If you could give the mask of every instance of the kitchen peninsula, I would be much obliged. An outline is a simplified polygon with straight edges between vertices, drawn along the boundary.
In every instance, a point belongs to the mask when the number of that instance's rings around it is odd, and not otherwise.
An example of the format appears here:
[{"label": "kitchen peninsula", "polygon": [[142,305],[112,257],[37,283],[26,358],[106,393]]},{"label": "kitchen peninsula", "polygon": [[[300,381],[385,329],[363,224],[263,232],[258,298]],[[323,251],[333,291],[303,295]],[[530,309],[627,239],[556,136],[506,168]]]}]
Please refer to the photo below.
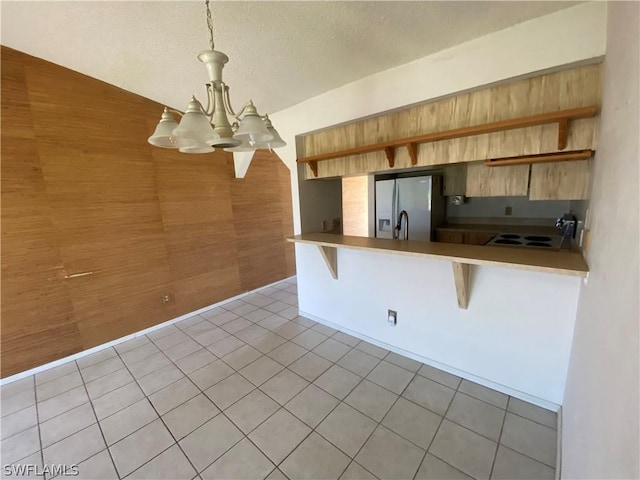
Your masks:
[{"label": "kitchen peninsula", "polygon": [[563,275],[585,277],[588,272],[588,267],[581,254],[575,251],[549,251],[537,249],[517,249],[506,247],[490,247],[444,243],[360,237],[323,233],[308,233],[291,237],[287,240],[292,242],[312,244],[330,248],[343,248],[403,255],[410,255],[419,256],[469,265],[483,265],[526,270]]},{"label": "kitchen peninsula", "polygon": [[[295,244],[300,314],[396,352],[511,395],[551,408],[561,404],[581,283],[587,281],[589,269],[578,247],[580,235],[560,235],[553,223],[564,214],[574,215],[578,233],[585,227],[591,154],[597,148],[596,139],[600,65],[588,65],[499,85],[302,135],[298,157],[302,233],[287,240]],[[414,201],[420,188],[404,188],[406,179],[433,186],[421,201]],[[343,235],[317,232],[336,217],[340,220]],[[525,237],[548,236],[554,242],[505,241],[517,233]],[[575,239],[571,248],[559,248],[558,238]],[[388,323],[389,311],[397,312],[397,321]],[[379,196],[386,181],[391,195]],[[413,207],[421,202],[428,218]],[[571,152],[584,152],[583,156],[573,159]]]},{"label": "kitchen peninsula", "polygon": [[287,241],[317,245],[330,273],[334,279],[338,279],[338,257],[337,250],[342,248],[401,255],[418,256],[452,262],[455,285],[459,308],[468,308],[469,295],[469,265],[477,265],[510,268],[565,275],[585,277],[589,269],[581,254],[575,251],[548,251],[536,249],[523,250],[506,247],[490,247],[430,242],[361,237],[322,233],[308,233],[289,238]]}]

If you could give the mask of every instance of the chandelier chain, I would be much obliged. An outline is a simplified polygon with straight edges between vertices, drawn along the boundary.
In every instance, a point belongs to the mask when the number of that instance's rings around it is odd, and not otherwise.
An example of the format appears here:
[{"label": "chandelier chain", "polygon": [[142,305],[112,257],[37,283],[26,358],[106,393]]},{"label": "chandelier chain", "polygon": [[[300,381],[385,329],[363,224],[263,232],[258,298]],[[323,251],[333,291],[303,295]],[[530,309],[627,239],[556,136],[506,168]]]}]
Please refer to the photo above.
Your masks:
[{"label": "chandelier chain", "polygon": [[214,45],[213,32],[213,28],[212,17],[210,7],[210,2],[209,0],[205,0],[207,19],[207,24],[209,32],[210,38],[210,42],[211,50],[215,50]]}]

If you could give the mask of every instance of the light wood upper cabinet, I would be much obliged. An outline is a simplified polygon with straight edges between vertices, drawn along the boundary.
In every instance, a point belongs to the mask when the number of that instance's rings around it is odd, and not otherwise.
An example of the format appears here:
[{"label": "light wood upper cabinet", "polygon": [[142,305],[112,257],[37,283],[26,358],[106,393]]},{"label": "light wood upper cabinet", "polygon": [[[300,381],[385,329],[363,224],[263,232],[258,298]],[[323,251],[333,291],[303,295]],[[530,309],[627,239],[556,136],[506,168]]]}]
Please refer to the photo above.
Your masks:
[{"label": "light wood upper cabinet", "polygon": [[[601,65],[586,65],[525,79],[518,79],[470,92],[464,92],[433,101],[426,99],[424,103],[329,128],[302,136],[299,156],[313,156],[369,146],[379,143],[525,117],[564,110],[600,105]],[[472,136],[418,144],[414,159],[405,146],[395,147],[392,162],[382,150],[315,162],[316,175],[309,163],[305,166],[307,180],[393,171],[401,169],[448,165],[454,163],[463,163],[564,151],[595,149],[597,117],[571,120],[568,130],[567,145],[562,149],[558,148],[558,124],[553,124],[525,127]]]},{"label": "light wood upper cabinet", "polygon": [[554,163],[537,164],[531,165],[531,172],[530,191],[529,196],[530,200],[583,200],[588,198],[589,179],[590,171],[590,160],[582,160],[578,161],[574,161]]},{"label": "light wood upper cabinet", "polygon": [[519,196],[526,196],[528,192],[529,171],[530,165],[521,165],[498,167],[491,167],[487,166],[482,163],[468,164],[466,179],[466,196],[471,197]]},{"label": "light wood upper cabinet", "polygon": [[343,234],[348,235],[368,237],[369,207],[369,179],[367,175],[362,176],[348,177],[342,177],[342,197],[343,219]]},{"label": "light wood upper cabinet", "polygon": [[467,164],[459,164],[461,165],[448,166],[444,168],[443,173],[444,180],[443,189],[443,196],[466,195],[466,188],[467,168]]}]

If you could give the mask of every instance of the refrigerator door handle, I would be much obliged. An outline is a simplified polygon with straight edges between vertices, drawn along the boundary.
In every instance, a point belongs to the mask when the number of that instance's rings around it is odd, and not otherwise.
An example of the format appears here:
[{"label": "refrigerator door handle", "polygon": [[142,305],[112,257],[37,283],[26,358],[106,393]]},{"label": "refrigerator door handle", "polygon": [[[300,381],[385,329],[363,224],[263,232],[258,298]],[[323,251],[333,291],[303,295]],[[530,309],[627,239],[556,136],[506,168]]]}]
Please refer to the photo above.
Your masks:
[{"label": "refrigerator door handle", "polygon": [[392,231],[392,238],[396,240],[396,228],[395,230],[397,219],[397,205],[396,201],[397,193],[397,181],[394,180],[392,195],[391,225]]}]

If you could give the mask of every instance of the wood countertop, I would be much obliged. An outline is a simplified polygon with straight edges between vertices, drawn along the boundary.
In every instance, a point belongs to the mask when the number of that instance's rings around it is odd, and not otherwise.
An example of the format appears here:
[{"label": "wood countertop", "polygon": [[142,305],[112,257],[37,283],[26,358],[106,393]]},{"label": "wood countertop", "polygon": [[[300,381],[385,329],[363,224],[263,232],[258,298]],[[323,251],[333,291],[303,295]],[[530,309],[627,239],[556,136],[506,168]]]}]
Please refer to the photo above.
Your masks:
[{"label": "wood countertop", "polygon": [[573,276],[586,277],[589,270],[585,260],[579,252],[567,251],[548,251],[544,250],[494,246],[482,246],[446,243],[396,240],[350,236],[322,233],[309,233],[287,238],[289,242],[312,244],[325,247],[346,248],[367,251],[376,251],[393,254],[412,255],[450,261],[463,264],[493,266]]}]

